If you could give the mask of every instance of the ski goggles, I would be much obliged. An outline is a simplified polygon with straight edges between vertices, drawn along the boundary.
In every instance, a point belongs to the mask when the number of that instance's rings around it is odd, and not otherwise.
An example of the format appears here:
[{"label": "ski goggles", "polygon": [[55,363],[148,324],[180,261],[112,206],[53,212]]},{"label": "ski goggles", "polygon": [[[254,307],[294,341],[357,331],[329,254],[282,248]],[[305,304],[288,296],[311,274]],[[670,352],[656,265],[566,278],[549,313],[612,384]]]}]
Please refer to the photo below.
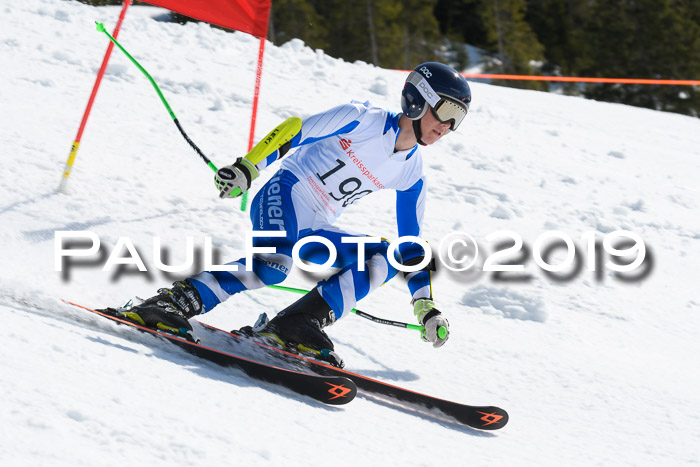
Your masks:
[{"label": "ski goggles", "polygon": [[468,107],[458,104],[446,98],[441,98],[439,102],[434,106],[430,106],[430,110],[435,118],[440,122],[444,124],[449,122],[451,131],[455,131],[466,116],[467,115]]},{"label": "ski goggles", "polygon": [[468,108],[468,103],[459,103],[435,91],[421,74],[413,70],[408,77],[407,82],[413,84],[418,91],[428,104],[434,117],[442,123],[450,123],[450,130],[455,131],[459,125],[467,114]]}]

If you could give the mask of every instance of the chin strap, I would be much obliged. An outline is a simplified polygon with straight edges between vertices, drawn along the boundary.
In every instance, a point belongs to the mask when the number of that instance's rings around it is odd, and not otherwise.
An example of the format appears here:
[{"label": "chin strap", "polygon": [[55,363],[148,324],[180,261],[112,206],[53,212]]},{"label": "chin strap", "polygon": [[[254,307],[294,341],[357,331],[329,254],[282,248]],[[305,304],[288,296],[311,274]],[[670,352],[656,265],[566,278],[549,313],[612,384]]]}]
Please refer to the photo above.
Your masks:
[{"label": "chin strap", "polygon": [[420,124],[422,117],[421,119],[413,120],[412,122],[414,133],[416,137],[418,144],[425,146],[426,144],[422,141],[421,136],[422,138],[422,133]]}]

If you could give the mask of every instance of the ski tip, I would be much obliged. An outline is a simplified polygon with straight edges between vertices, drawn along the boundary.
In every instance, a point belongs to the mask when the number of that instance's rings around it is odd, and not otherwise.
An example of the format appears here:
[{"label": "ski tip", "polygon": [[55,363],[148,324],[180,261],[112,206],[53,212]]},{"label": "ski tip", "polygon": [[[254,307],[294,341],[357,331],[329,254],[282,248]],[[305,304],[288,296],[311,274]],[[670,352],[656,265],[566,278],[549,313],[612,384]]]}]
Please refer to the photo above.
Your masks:
[{"label": "ski tip", "polygon": [[472,425],[472,426],[481,430],[497,430],[503,428],[508,423],[509,417],[506,411],[497,407],[483,407],[476,411],[478,421]]},{"label": "ski tip", "polygon": [[353,381],[345,377],[334,377],[330,378],[326,378],[324,391],[319,394],[317,398],[320,401],[330,405],[343,405],[352,401],[355,397],[357,393],[357,386]]}]

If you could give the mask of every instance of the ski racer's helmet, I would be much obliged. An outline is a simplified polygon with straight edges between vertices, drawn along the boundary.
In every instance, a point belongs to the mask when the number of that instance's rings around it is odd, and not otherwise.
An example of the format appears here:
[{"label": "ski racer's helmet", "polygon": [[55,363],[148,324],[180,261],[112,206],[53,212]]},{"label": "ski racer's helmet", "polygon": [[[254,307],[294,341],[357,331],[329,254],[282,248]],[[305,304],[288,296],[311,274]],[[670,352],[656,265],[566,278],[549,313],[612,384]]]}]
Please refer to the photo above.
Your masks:
[{"label": "ski racer's helmet", "polygon": [[[445,123],[449,122],[452,132],[456,129],[467,114],[471,100],[471,92],[468,83],[464,77],[454,69],[444,64],[436,62],[427,62],[419,65],[410,73],[405,83],[401,98],[402,111],[409,119],[414,120],[414,128],[419,127],[417,124],[430,108],[437,120]],[[420,143],[420,134],[417,135]]]}]

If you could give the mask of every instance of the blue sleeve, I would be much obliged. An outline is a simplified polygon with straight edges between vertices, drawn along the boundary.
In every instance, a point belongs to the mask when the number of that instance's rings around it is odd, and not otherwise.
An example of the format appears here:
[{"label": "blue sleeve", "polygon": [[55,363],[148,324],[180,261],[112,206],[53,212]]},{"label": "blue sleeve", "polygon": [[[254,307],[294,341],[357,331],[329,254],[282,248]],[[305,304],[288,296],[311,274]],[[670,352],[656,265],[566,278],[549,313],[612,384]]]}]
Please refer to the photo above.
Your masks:
[{"label": "blue sleeve", "polygon": [[[398,232],[400,237],[407,236],[421,237],[422,231],[422,225],[425,209],[426,185],[424,176],[406,191],[397,191],[396,207]],[[414,299],[423,298],[432,298],[430,271],[419,271],[406,274],[409,289]],[[399,245],[399,252],[403,262],[426,255],[420,244],[406,242]]]},{"label": "blue sleeve", "polygon": [[345,104],[333,108],[327,111],[309,117],[303,120],[301,130],[292,140],[289,144],[274,152],[263,161],[257,164],[257,168],[261,170],[281,158],[291,149],[316,142],[335,135],[348,133],[355,129],[360,123],[359,119],[366,109],[363,105],[353,104]]}]

